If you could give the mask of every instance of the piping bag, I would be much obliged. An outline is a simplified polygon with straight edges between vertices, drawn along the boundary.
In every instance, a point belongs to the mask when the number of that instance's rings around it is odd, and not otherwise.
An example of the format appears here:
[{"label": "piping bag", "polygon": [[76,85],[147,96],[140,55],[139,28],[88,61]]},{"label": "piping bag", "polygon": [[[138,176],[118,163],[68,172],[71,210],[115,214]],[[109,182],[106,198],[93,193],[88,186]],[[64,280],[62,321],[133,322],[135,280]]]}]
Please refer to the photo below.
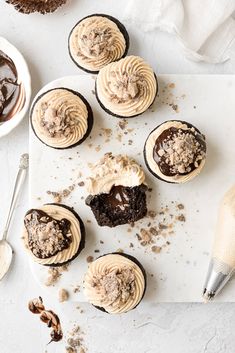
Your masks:
[{"label": "piping bag", "polygon": [[219,210],[217,225],[214,244],[212,253],[212,257],[210,262],[206,280],[203,293],[203,298],[207,301],[212,300],[219,292],[225,285],[232,275],[234,271],[235,267],[235,184],[224,196],[220,205]]}]

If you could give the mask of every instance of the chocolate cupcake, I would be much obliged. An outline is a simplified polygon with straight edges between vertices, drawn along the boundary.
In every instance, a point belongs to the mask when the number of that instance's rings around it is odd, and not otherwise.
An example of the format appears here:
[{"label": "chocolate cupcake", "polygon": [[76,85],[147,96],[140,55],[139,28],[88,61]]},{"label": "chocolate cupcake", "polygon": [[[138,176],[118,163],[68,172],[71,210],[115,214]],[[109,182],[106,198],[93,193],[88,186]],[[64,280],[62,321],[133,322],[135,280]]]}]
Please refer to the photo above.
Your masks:
[{"label": "chocolate cupcake", "polygon": [[76,65],[83,70],[90,73],[98,73],[101,68],[114,61],[116,61],[126,56],[129,48],[129,37],[125,27],[116,19],[114,17],[102,14],[95,14],[86,17],[79,21],[73,28],[69,36],[69,54]]},{"label": "chocolate cupcake", "polygon": [[84,293],[88,301],[98,309],[111,314],[118,314],[125,313],[137,307],[143,298],[146,290],[146,274],[142,265],[132,256],[121,253],[112,253],[100,257],[91,263],[84,278]]},{"label": "chocolate cupcake", "polygon": [[39,208],[29,210],[24,217],[24,236],[23,234],[24,243],[27,249],[34,261],[42,265],[51,266],[60,266],[76,258],[85,245],[85,230],[84,225],[81,219],[74,210],[67,206],[60,204],[46,204]]},{"label": "chocolate cupcake", "polygon": [[101,106],[107,113],[120,118],[129,118],[137,116],[145,112],[153,103],[157,94],[158,87],[157,80],[152,68],[141,58],[137,56],[127,56],[127,57],[108,65],[101,69],[97,77],[96,84],[96,96],[98,101]]},{"label": "chocolate cupcake", "polygon": [[196,128],[190,123],[182,121],[175,121],[167,121],[155,128],[149,135],[146,141],[144,149],[144,156],[146,164],[149,170],[153,175],[162,180],[171,183],[183,183],[192,179],[200,173],[205,163],[206,155],[206,145],[205,136]]},{"label": "chocolate cupcake", "polygon": [[82,95],[74,91],[67,88],[57,88],[48,91],[39,96],[34,103],[31,109],[30,116],[32,129],[39,140],[48,146],[57,149],[64,149],[73,147],[82,143],[87,138],[91,131],[93,124],[93,114],[90,105]]},{"label": "chocolate cupcake", "polygon": [[114,227],[120,225],[134,222],[144,217],[147,213],[146,198],[146,193],[147,187],[145,183],[145,174],[141,167],[132,159],[126,156],[118,155],[113,157],[112,153],[107,153],[99,162],[92,167],[91,175],[88,179],[87,185],[87,189],[90,195],[86,198],[86,203],[91,209],[99,225],[102,226]]}]

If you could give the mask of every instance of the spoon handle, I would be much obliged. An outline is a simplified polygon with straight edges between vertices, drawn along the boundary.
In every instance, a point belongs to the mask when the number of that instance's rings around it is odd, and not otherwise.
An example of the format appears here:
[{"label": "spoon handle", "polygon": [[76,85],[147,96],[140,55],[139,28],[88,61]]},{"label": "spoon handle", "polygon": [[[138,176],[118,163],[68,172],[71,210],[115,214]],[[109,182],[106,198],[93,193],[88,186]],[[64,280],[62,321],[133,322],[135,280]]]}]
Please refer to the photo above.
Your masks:
[{"label": "spoon handle", "polygon": [[2,239],[5,240],[7,239],[8,231],[12,217],[18,198],[19,195],[27,173],[28,164],[29,156],[28,154],[23,154],[20,159],[20,161],[18,173],[16,179],[13,193],[10,207],[6,223],[4,230]]}]

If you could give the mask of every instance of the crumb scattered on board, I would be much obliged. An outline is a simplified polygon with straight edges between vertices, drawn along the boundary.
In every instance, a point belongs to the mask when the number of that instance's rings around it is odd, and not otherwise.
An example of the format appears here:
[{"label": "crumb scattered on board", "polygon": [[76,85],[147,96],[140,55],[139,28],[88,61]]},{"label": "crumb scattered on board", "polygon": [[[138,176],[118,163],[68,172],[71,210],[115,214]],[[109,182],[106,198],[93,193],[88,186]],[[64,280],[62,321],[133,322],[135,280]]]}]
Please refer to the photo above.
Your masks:
[{"label": "crumb scattered on board", "polygon": [[[168,247],[171,243],[169,239],[175,234],[175,228],[178,223],[183,225],[186,221],[185,208],[183,204],[178,202],[172,201],[169,206],[162,206],[158,212],[151,210],[148,211],[147,217],[139,221],[138,227],[132,228],[128,228],[127,232],[136,232],[136,236],[141,246],[151,249],[152,253],[158,254],[163,250],[161,249]],[[134,244],[130,242],[128,247],[133,248]]]},{"label": "crumb scattered on board", "polygon": [[171,107],[174,112],[179,113],[180,109],[179,108],[179,101],[185,99],[186,95],[185,94],[177,95],[174,94],[173,91],[175,88],[175,83],[171,82],[163,86],[159,93],[159,98],[161,103],[170,107]]},{"label": "crumb scattered on board", "polygon": [[62,273],[68,271],[69,264],[66,264],[66,265],[55,267],[49,267],[48,270],[48,276],[45,282],[45,285],[48,286],[54,286],[60,279],[62,275]]}]

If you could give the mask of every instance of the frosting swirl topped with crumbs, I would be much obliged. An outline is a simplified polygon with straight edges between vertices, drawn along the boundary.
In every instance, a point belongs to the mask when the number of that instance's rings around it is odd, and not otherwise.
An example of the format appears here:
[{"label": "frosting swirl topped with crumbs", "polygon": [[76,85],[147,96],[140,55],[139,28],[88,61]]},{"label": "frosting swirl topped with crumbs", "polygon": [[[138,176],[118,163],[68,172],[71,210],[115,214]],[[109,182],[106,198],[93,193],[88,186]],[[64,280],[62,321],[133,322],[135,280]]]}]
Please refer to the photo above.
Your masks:
[{"label": "frosting swirl topped with crumbs", "polygon": [[72,259],[78,252],[80,245],[82,236],[80,222],[70,210],[62,205],[48,204],[39,208],[30,210],[26,215],[24,219],[24,232],[23,236],[25,245],[27,249],[34,261],[42,265],[51,265],[64,263]]},{"label": "frosting swirl topped with crumbs", "polygon": [[112,63],[101,69],[97,77],[96,85],[97,95],[100,102],[106,109],[115,115],[122,117],[130,117],[141,114],[149,108],[155,99],[157,92],[157,82],[152,68],[141,58],[137,56],[128,56],[118,61],[119,62]]},{"label": "frosting swirl topped with crumbs", "polygon": [[109,193],[113,186],[118,186],[120,185],[128,187],[132,187],[140,185],[145,183],[145,175],[143,170],[137,162],[133,159],[125,155],[117,155],[115,156],[110,153],[106,153],[102,159],[91,168],[91,175],[88,179],[86,184],[87,190],[91,195],[96,195],[102,193]]},{"label": "frosting swirl topped with crumbs", "polygon": [[116,314],[127,312],[131,310],[137,306],[143,297],[146,283],[143,272],[137,264],[126,256],[119,254],[108,254],[99,258],[90,264],[84,279],[84,292],[89,302],[96,306],[103,308],[107,313]]},{"label": "frosting swirl topped with crumbs", "polygon": [[58,88],[49,91],[40,96],[34,105],[31,113],[32,125],[36,135],[41,141],[50,146],[56,148],[67,148],[79,142],[85,135],[88,129],[88,109],[81,96],[70,90],[62,88]]},{"label": "frosting swirl topped with crumbs", "polygon": [[106,65],[123,57],[126,51],[126,41],[123,34],[116,23],[111,18],[100,15],[95,15],[84,18],[73,28],[69,38],[69,43],[70,53],[74,61],[83,68],[89,71],[98,71]]},{"label": "frosting swirl topped with crumbs", "polygon": [[205,163],[206,157],[206,143],[205,136],[191,124],[183,121],[166,121],[151,132],[146,141],[145,146],[145,157],[147,164],[151,172],[167,182],[182,183],[189,181],[200,173]]}]

